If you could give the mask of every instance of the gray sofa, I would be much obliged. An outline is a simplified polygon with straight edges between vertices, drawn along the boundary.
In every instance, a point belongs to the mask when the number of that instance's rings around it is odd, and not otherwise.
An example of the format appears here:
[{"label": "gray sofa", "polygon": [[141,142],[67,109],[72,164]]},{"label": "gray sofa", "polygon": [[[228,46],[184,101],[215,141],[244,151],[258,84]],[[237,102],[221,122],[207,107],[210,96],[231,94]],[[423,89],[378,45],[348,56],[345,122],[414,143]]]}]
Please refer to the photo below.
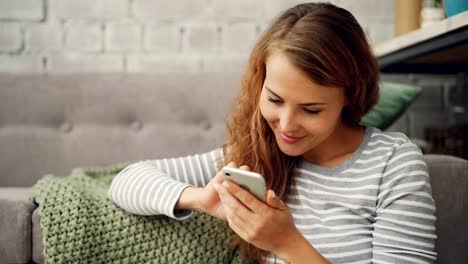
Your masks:
[{"label": "gray sofa", "polygon": [[[132,74],[26,75],[0,74],[0,185],[0,263],[43,263],[40,212],[27,199],[30,187],[45,174],[66,175],[75,167],[93,165],[106,165],[128,161],[177,156],[206,151],[219,146],[225,138],[225,119],[240,82],[240,74],[182,74],[173,73],[169,74]],[[437,239],[436,248],[439,255],[438,263],[468,263],[468,197],[468,161],[459,158],[443,155],[426,155],[437,209]]]}]

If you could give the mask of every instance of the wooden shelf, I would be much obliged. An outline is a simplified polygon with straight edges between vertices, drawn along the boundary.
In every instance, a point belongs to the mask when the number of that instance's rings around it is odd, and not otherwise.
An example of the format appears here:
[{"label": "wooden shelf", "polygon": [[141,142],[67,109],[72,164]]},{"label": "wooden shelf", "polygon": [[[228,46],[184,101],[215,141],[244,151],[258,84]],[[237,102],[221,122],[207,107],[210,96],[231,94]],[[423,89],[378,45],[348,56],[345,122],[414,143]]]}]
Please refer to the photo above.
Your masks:
[{"label": "wooden shelf", "polygon": [[455,16],[439,21],[428,27],[417,30],[373,46],[373,51],[378,60],[382,72],[387,73],[423,73],[446,74],[452,74],[460,72],[468,72],[468,10]]}]

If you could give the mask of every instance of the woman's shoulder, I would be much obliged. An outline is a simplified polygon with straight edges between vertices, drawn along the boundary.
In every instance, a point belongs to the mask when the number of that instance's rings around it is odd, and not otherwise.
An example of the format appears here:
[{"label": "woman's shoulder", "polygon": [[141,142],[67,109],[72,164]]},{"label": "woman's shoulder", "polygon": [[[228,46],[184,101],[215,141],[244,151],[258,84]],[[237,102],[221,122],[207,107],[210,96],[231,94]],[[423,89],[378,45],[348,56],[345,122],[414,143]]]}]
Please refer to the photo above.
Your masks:
[{"label": "woman's shoulder", "polygon": [[418,160],[423,160],[423,152],[405,133],[396,131],[382,131],[378,128],[374,128],[371,134],[371,138],[368,144],[368,149],[377,151],[373,154],[381,153],[385,158],[387,162],[392,163],[396,160],[400,159],[409,160],[407,159]]},{"label": "woman's shoulder", "polygon": [[391,145],[395,147],[406,146],[415,146],[417,147],[415,143],[411,141],[411,140],[405,133],[397,131],[383,131],[378,128],[372,127],[373,128],[369,128],[372,130],[369,143],[370,141],[371,145]]},{"label": "woman's shoulder", "polygon": [[402,143],[409,142],[410,140],[408,136],[405,133],[397,131],[383,131],[378,128],[374,127],[373,127],[368,128],[372,130],[371,137],[374,140],[378,140],[387,142],[398,143]]},{"label": "woman's shoulder", "polygon": [[377,128],[373,127],[371,133],[369,141],[365,152],[369,155],[370,158],[381,155],[381,156],[389,161],[394,158],[401,156],[401,157],[405,156],[408,158],[413,157],[411,158],[422,159],[423,157],[423,153],[419,147],[413,142],[411,140],[405,133],[396,131],[383,131]]}]

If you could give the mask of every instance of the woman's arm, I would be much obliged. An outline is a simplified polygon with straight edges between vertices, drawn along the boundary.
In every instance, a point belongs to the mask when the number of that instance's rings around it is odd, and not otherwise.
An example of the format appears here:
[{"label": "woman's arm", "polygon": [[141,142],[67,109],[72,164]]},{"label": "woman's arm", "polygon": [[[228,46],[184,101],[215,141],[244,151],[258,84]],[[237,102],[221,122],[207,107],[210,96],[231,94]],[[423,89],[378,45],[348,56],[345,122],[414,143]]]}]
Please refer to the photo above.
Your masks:
[{"label": "woman's arm", "polygon": [[430,181],[426,163],[420,150],[410,141],[397,147],[387,165],[383,174],[377,199],[376,214],[373,235],[373,262],[392,263],[432,263],[435,259],[434,245],[436,237],[435,232],[435,210],[434,201],[432,197]]},{"label": "woman's arm", "polygon": [[177,158],[156,160],[147,160],[134,163],[128,166],[113,178],[108,193],[109,198],[120,207],[125,210],[132,213],[142,215],[151,215],[164,214],[177,219],[185,219],[191,215],[191,211],[187,210],[179,211],[174,210],[180,198],[182,198],[182,208],[190,209],[188,208],[194,205],[185,206],[186,198],[194,199],[193,195],[187,196],[185,195],[191,191],[185,192],[189,186],[205,186],[216,174],[218,165],[221,161],[222,153],[222,149],[217,149],[203,154]]},{"label": "woman's arm", "polygon": [[284,249],[284,253],[280,254],[284,260],[288,263],[293,264],[306,264],[310,263],[323,264],[329,264],[330,262],[317,251],[310,243],[306,238],[299,233],[295,238],[291,238],[286,245],[288,245]]},{"label": "woman's arm", "polygon": [[201,194],[202,188],[189,186],[190,187],[185,188],[181,194],[177,203],[175,206],[175,210],[199,210],[201,209],[201,205],[199,203],[200,199],[199,198]]}]

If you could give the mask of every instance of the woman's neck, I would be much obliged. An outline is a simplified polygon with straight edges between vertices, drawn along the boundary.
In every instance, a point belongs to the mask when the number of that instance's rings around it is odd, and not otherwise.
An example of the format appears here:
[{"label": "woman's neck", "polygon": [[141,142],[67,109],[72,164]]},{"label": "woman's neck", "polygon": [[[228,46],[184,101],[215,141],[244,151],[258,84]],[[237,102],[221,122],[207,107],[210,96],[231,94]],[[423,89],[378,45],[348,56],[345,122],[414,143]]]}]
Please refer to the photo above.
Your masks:
[{"label": "woman's neck", "polygon": [[333,167],[341,163],[351,157],[361,144],[364,138],[365,132],[365,127],[360,125],[356,126],[351,126],[343,124],[336,127],[334,131],[327,139],[310,151],[303,155],[304,160],[325,167]]}]

